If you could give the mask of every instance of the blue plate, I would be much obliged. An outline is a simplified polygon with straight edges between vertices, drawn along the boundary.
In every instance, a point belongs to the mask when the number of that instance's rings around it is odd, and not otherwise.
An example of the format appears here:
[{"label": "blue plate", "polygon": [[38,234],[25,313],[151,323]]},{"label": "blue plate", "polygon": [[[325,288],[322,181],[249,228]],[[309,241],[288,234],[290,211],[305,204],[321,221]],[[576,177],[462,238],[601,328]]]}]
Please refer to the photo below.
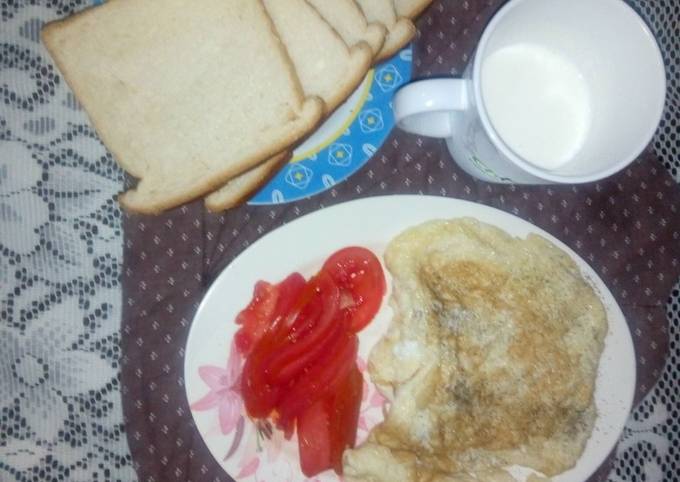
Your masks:
[{"label": "blue plate", "polygon": [[348,178],[366,163],[384,143],[394,125],[394,120],[391,103],[394,94],[399,87],[411,79],[412,48],[408,47],[390,59],[378,65],[368,73],[364,81],[352,95],[311,137],[295,150],[292,160],[263,188],[248,203],[255,205],[268,205],[294,201],[317,194]]}]

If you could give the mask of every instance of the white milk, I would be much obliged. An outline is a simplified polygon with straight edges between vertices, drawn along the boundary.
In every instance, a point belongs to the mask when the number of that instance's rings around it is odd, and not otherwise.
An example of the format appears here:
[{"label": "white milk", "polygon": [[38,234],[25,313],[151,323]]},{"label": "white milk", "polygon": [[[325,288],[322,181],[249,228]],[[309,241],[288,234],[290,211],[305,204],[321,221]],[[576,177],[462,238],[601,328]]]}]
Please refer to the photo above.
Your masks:
[{"label": "white milk", "polygon": [[488,56],[482,67],[482,97],[492,125],[504,142],[519,156],[538,167],[549,169],[554,169],[570,161],[583,145],[591,122],[591,110],[588,86],[583,76],[575,66],[567,60],[543,47],[524,43],[501,48]]}]

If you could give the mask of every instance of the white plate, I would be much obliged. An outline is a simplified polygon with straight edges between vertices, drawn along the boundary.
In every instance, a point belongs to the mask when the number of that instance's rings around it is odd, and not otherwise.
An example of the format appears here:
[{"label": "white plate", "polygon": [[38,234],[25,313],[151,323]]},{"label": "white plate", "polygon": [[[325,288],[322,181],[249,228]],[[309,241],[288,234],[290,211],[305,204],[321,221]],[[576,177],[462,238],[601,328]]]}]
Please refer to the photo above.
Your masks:
[{"label": "white plate", "polygon": [[[513,235],[523,237],[530,233],[540,234],[570,254],[602,299],[607,312],[609,328],[598,373],[595,397],[599,413],[594,430],[583,455],[574,468],[554,478],[558,482],[579,482],[588,478],[599,466],[615,445],[631,409],[635,387],[636,368],[633,344],[625,318],[609,290],[588,264],[560,241],[532,224],[499,210],[462,200],[422,196],[388,196],[357,200],[324,209],[298,219],[264,236],[233,261],[216,280],[204,298],[193,321],[185,352],[185,388],[189,403],[193,404],[210,392],[199,373],[199,366],[226,367],[231,341],[236,330],[235,315],[248,303],[256,280],[279,281],[295,270],[307,276],[316,271],[328,255],[340,248],[350,245],[360,245],[371,249],[381,257],[388,242],[405,229],[428,220],[469,216],[498,227]],[[241,421],[227,434],[222,433],[217,408],[191,411],[197,428],[214,457],[231,476],[239,480],[263,480],[292,481],[305,480],[299,469],[296,441],[285,442],[276,430],[270,440],[248,420],[242,408],[229,415],[236,398],[227,395],[223,404],[227,422]],[[360,334],[360,359],[365,360],[370,350],[387,328],[392,311],[384,302],[381,311],[369,327]],[[381,399],[373,387],[367,383],[358,438],[363,439],[369,429],[381,419]],[[325,481],[338,480],[334,473],[326,472],[313,480]],[[220,375],[217,369],[207,369],[211,373]],[[232,450],[239,431],[237,448]]]}]

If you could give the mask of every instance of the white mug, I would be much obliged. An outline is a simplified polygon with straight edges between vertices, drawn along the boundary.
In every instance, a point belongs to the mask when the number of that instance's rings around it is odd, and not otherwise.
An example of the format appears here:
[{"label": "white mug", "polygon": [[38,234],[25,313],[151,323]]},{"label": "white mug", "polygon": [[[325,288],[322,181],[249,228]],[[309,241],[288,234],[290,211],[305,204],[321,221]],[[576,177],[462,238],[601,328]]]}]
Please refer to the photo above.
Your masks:
[{"label": "white mug", "polygon": [[403,130],[420,135],[445,138],[452,156],[463,169],[474,177],[491,182],[533,184],[590,182],[607,177],[624,168],[642,152],[653,136],[662,115],[666,90],[665,70],[659,47],[645,22],[623,0],[510,0],[492,19],[484,31],[474,57],[461,79],[433,79],[414,82],[401,89],[394,98],[394,112],[398,126]]}]

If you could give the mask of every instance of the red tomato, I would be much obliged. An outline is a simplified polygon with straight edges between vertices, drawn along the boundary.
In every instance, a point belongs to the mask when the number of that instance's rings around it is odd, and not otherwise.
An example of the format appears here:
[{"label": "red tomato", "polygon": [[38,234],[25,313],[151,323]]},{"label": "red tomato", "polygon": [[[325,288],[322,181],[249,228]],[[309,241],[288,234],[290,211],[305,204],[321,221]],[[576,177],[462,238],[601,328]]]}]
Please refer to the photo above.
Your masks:
[{"label": "red tomato", "polygon": [[237,335],[237,346],[246,356],[241,379],[241,392],[247,412],[253,418],[271,418],[289,440],[297,428],[302,472],[309,478],[329,468],[342,474],[342,455],[345,449],[355,445],[364,379],[355,364],[358,347],[357,333],[371,321],[379,309],[386,289],[385,277],[380,262],[373,253],[363,248],[349,247],[334,253],[315,276],[307,282],[297,272],[276,286],[260,281],[255,287],[253,298],[236,320],[241,326]]},{"label": "red tomato", "polygon": [[334,469],[338,474],[342,475],[342,455],[346,448],[355,446],[356,437],[363,385],[363,378],[355,364],[335,390],[313,404],[299,415],[297,425],[301,468],[306,477],[312,477],[327,469]]},{"label": "red tomato", "polygon": [[[347,330],[346,323],[342,320],[335,320],[327,330],[322,333],[317,342],[313,344],[305,339],[304,339],[297,345],[282,348],[272,359],[265,370],[267,378],[271,383],[280,384],[284,384],[290,382],[314,364],[327,350],[332,349],[336,340],[346,334]],[[298,351],[299,348],[304,346],[306,351]],[[311,334],[308,338],[312,338]]]},{"label": "red tomato", "polygon": [[310,361],[308,354],[299,350],[306,350],[325,340],[332,331],[334,317],[338,310],[339,292],[331,278],[326,273],[311,279],[298,294],[295,300],[280,317],[279,321],[265,331],[253,347],[247,358],[244,366],[241,384],[244,402],[249,415],[256,418],[267,417],[276,407],[285,384],[301,373]]},{"label": "red tomato", "polygon": [[278,292],[276,286],[264,281],[258,281],[255,285],[252,298],[248,305],[237,316],[235,322],[241,326],[235,336],[235,343],[240,352],[244,354],[249,352],[252,344],[257,332],[264,332],[265,326],[269,323],[275,309]]},{"label": "red tomato", "polygon": [[276,338],[271,336],[271,332],[267,332],[255,345],[246,359],[242,370],[241,381],[241,393],[247,413],[254,418],[267,418],[276,406],[280,399],[282,387],[270,384],[265,378],[265,374],[262,365],[262,361],[268,357],[271,352],[276,346]]},{"label": "red tomato", "polygon": [[355,364],[352,369],[335,391],[329,410],[331,439],[331,461],[333,469],[340,475],[342,474],[342,457],[344,450],[355,446],[363,389],[363,376]]},{"label": "red tomato", "polygon": [[284,437],[286,440],[290,440],[295,431],[296,426],[295,422],[297,422],[294,420],[290,420],[285,423],[279,426],[278,424],[276,428],[280,428],[284,433]]},{"label": "red tomato", "polygon": [[311,293],[309,300],[302,299],[307,302],[298,312],[291,315],[296,318],[290,323],[290,329],[285,333],[278,334],[281,338],[285,337],[285,342],[266,364],[265,371],[271,383],[282,384],[290,381],[316,360],[332,345],[333,340],[341,336],[347,330],[344,322],[335,319],[338,312],[340,297],[338,288],[328,274],[322,272],[310,280],[304,292]]},{"label": "red tomato", "polygon": [[276,308],[276,319],[284,318],[293,308],[298,299],[301,295],[307,283],[304,277],[299,273],[295,272],[287,277],[284,281],[279,284],[280,292]]},{"label": "red tomato", "polygon": [[304,277],[298,273],[293,273],[280,283],[276,285],[263,281],[258,281],[254,288],[253,297],[250,302],[237,316],[235,322],[241,326],[235,336],[235,343],[241,354],[248,354],[253,346],[276,321],[279,317],[284,315],[290,310],[306,283]]},{"label": "red tomato", "polygon": [[317,332],[319,327],[323,328],[330,324],[339,307],[339,290],[333,279],[326,273],[320,272],[309,280],[296,301],[291,307],[290,311],[287,315],[285,325],[287,341],[297,343],[312,332]]},{"label": "red tomato", "polygon": [[315,364],[298,377],[293,383],[286,387],[285,391],[282,395],[277,410],[282,423],[294,419],[318,400],[333,392],[351,370],[355,363],[358,346],[358,340],[355,334],[346,333],[336,339],[332,345],[319,357]]},{"label": "red tomato", "polygon": [[350,330],[357,332],[364,328],[373,318],[377,314],[386,290],[386,283],[382,267],[377,257],[369,250],[359,247],[348,247],[335,252],[324,264],[321,270],[330,274],[341,290],[341,307],[343,314],[350,322]]},{"label": "red tomato", "polygon": [[302,413],[298,419],[297,427],[298,433],[298,443],[301,469],[304,475],[310,478],[325,470],[333,467],[333,463],[331,459],[331,441],[332,433],[330,425],[330,419],[327,407],[327,399],[321,399],[315,403]]}]

